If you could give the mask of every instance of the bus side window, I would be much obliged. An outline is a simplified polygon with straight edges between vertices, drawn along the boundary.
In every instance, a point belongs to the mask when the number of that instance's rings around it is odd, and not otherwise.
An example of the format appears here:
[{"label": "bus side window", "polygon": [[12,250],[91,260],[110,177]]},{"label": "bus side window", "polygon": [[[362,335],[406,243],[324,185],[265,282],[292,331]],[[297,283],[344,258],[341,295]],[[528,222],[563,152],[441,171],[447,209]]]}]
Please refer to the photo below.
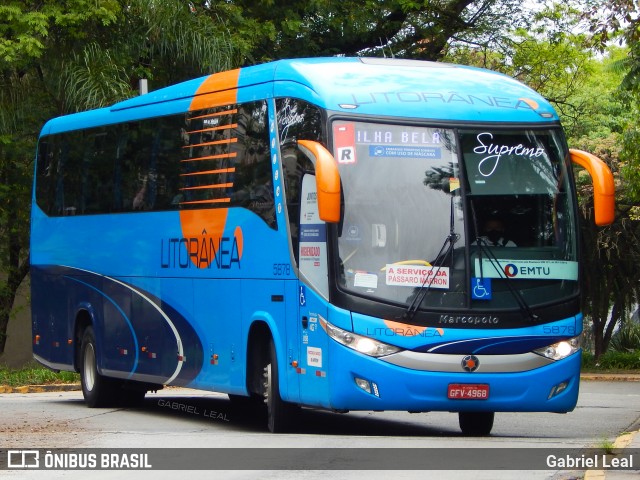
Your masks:
[{"label": "bus side window", "polygon": [[315,106],[302,100],[291,98],[280,98],[276,100],[277,119],[284,178],[284,185],[292,246],[296,263],[298,263],[299,229],[302,179],[305,173],[315,173],[315,169],[310,159],[300,151],[297,145],[297,140],[311,140],[316,141],[326,146],[326,136],[321,111]]},{"label": "bus side window", "polygon": [[238,105],[238,112],[235,118],[237,126],[230,134],[239,141],[231,144],[231,151],[235,153],[235,173],[233,177],[232,204],[244,207],[252,211],[262,218],[271,228],[276,228],[275,204],[269,146],[269,135],[267,125],[267,106],[265,102],[253,102]]},{"label": "bus side window", "polygon": [[305,173],[314,173],[314,167],[309,158],[300,151],[297,147],[293,146],[282,150],[282,159],[287,207],[291,240],[296,262],[298,264],[299,231],[302,181]]}]

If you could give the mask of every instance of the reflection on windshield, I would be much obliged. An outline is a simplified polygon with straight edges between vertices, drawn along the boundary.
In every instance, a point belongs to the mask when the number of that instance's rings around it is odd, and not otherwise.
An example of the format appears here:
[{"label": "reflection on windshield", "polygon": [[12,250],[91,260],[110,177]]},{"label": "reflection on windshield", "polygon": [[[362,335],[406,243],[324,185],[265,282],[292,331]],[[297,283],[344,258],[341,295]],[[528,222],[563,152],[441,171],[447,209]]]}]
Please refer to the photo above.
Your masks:
[{"label": "reflection on windshield", "polygon": [[441,249],[450,232],[450,217],[453,210],[453,227],[460,239],[455,247],[464,246],[464,228],[462,217],[458,163],[453,132],[449,130],[388,125],[338,122],[334,124],[334,145],[343,185],[345,207],[339,246],[343,286],[362,294],[401,304],[410,304],[416,292],[425,282],[430,285],[429,296],[437,295],[439,304],[449,296],[457,296],[454,305],[464,302],[464,256],[457,255],[460,265],[453,265],[453,251],[446,262],[437,256],[444,254]]},{"label": "reflection on windshield", "polygon": [[[575,224],[565,159],[566,150],[560,136],[554,131],[513,131],[484,129],[455,132],[449,129],[339,121],[333,124],[334,153],[342,179],[345,207],[338,240],[340,286],[354,294],[410,308],[518,308],[522,299],[514,298],[513,289],[517,289],[528,304],[544,303],[575,291],[577,276]],[[491,255],[483,254],[479,244],[491,249]],[[463,160],[464,171],[459,164],[459,157]]]}]

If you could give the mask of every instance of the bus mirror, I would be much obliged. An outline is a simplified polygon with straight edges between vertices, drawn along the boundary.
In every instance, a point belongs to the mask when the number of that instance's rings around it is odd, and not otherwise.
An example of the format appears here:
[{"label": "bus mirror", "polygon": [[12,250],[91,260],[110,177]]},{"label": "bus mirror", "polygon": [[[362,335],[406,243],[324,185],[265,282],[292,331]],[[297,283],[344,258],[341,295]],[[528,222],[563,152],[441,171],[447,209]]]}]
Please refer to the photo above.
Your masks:
[{"label": "bus mirror", "polygon": [[612,223],[614,219],[615,201],[615,187],[612,173],[606,164],[599,158],[589,153],[580,150],[570,149],[571,160],[586,169],[591,176],[594,190],[594,205],[595,223],[599,226],[608,225]]},{"label": "bus mirror", "polygon": [[327,223],[338,223],[340,220],[340,203],[341,199],[340,182],[340,177],[337,164],[330,152],[318,142],[306,140],[299,140],[298,144],[312,156],[315,158],[316,182],[317,187],[319,218]]}]

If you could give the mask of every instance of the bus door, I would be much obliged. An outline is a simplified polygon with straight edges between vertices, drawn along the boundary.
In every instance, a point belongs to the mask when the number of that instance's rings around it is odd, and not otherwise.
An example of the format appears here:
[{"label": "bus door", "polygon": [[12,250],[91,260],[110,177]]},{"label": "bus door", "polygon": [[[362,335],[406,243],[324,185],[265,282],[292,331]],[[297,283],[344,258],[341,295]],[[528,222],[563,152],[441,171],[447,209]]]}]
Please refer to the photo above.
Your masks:
[{"label": "bus door", "polygon": [[328,385],[327,373],[328,363],[327,354],[328,346],[327,337],[320,326],[319,317],[327,318],[328,287],[327,224],[319,218],[316,179],[315,174],[305,173],[302,179],[301,189],[298,252],[299,270],[298,293],[300,332],[300,344],[297,370],[299,377],[301,403],[319,404],[328,407]]}]

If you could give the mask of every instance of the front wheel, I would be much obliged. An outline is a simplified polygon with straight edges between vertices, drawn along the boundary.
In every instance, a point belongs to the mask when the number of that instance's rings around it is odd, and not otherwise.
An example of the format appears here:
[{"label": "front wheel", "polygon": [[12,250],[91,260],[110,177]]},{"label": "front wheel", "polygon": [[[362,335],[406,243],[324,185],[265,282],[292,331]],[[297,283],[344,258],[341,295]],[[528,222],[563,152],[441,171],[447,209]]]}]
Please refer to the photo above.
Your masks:
[{"label": "front wheel", "polygon": [[459,424],[463,434],[469,436],[486,436],[490,434],[493,426],[495,413],[493,412],[459,412]]},{"label": "front wheel", "polygon": [[282,433],[288,431],[292,423],[292,418],[296,410],[295,406],[282,400],[279,391],[279,374],[275,346],[272,339],[270,345],[270,350],[269,363],[264,369],[264,395],[267,408],[268,430],[273,433]]},{"label": "front wheel", "polygon": [[114,381],[99,374],[97,368],[97,359],[95,334],[92,327],[88,326],[85,330],[83,335],[81,344],[80,371],[82,392],[87,406],[91,408],[110,406],[114,401]]}]

